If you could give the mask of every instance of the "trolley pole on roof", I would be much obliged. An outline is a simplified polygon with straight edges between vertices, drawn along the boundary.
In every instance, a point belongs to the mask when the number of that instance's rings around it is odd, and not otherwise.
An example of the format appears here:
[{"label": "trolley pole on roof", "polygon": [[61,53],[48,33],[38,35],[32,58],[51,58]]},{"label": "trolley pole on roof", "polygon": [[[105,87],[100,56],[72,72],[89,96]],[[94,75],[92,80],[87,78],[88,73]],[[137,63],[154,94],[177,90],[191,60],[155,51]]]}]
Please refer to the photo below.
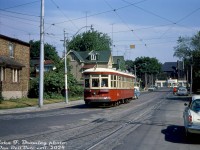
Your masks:
[{"label": "trolley pole on roof", "polygon": [[43,100],[44,84],[44,78],[43,80],[44,76],[44,0],[41,0],[41,13],[40,28],[40,69],[39,74],[40,72],[39,87],[39,107],[42,107],[43,105]]},{"label": "trolley pole on roof", "polygon": [[64,29],[64,59],[65,63],[64,61],[65,65],[65,102],[68,103],[68,89],[67,76],[67,57],[66,59],[67,55],[67,49],[66,38],[66,34]]}]

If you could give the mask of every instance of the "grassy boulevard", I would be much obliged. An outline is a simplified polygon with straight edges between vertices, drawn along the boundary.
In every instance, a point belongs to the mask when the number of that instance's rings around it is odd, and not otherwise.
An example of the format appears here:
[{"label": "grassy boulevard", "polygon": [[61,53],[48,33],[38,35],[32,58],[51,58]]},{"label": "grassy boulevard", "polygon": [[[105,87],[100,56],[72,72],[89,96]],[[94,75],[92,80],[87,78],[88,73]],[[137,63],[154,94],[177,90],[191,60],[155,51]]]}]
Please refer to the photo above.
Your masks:
[{"label": "grassy boulevard", "polygon": [[[21,108],[26,107],[37,106],[38,104],[38,99],[28,98],[23,98],[21,99],[16,99],[4,100],[0,102],[0,110],[2,109],[6,109]],[[61,99],[51,99],[45,100],[44,98],[44,106],[45,104],[49,104],[63,102],[65,101],[65,98]],[[83,99],[83,97],[73,97],[68,99],[70,100],[68,101],[71,101]]]}]

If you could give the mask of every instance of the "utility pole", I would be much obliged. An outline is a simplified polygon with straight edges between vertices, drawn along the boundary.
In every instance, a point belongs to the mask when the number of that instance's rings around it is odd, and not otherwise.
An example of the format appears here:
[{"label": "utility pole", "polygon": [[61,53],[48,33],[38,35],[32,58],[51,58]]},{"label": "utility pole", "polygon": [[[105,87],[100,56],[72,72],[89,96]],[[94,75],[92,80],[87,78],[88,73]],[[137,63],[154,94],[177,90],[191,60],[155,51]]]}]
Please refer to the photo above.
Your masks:
[{"label": "utility pole", "polygon": [[134,70],[135,76],[135,80],[137,83],[137,79],[136,70],[136,65],[134,65]]},{"label": "utility pole", "polygon": [[66,59],[67,55],[67,47],[68,47],[66,43],[66,34],[64,29],[64,54],[65,68],[65,102],[68,103],[68,89],[67,76],[67,57]]},{"label": "utility pole", "polygon": [[192,94],[192,90],[193,82],[193,64],[191,64],[191,76],[189,77],[191,77],[190,81],[191,79],[190,84],[190,96]]},{"label": "utility pole", "polygon": [[39,74],[40,72],[39,88],[39,107],[42,107],[43,105],[43,100],[44,84],[44,0],[41,0],[41,11],[40,26],[40,69]]}]

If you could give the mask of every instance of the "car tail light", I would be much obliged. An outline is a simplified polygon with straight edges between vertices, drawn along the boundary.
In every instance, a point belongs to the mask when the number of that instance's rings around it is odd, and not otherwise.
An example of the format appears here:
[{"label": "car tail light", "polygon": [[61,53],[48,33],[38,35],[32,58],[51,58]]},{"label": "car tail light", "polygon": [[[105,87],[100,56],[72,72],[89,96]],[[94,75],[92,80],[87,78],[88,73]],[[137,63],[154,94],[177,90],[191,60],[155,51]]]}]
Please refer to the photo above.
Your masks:
[{"label": "car tail light", "polygon": [[188,117],[188,122],[191,126],[192,122],[193,124],[192,120],[192,116],[190,114]]}]

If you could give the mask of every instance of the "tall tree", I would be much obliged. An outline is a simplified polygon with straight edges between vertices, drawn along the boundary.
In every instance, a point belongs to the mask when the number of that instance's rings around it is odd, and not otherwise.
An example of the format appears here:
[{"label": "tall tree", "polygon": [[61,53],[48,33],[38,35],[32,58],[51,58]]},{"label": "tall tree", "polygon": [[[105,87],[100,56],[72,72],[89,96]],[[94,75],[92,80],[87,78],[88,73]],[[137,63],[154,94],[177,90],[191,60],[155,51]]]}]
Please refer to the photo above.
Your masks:
[{"label": "tall tree", "polygon": [[109,36],[108,35],[101,32],[95,31],[91,30],[93,31],[88,31],[81,34],[79,34],[73,37],[71,41],[68,44],[68,49],[71,50],[82,51],[103,50],[111,50],[111,40]]},{"label": "tall tree", "polygon": [[136,66],[136,68],[138,75],[143,74],[146,72],[146,73],[151,74],[156,74],[160,72],[161,71],[161,67],[162,65],[156,58],[144,57],[138,57],[135,59],[136,60],[131,62],[130,60],[126,61],[126,65],[127,63],[130,71],[130,68],[133,72],[134,70],[134,66]]},{"label": "tall tree", "polygon": [[[200,62],[200,30],[197,34],[191,37],[179,37],[179,39],[177,41],[177,45],[178,46],[174,47],[174,56],[178,57],[178,58],[183,60],[185,65],[186,70],[187,70],[190,72],[191,66],[193,69],[193,77],[192,75],[193,81],[193,90],[195,91],[198,89],[200,89]],[[188,77],[190,83],[191,82],[190,80],[191,76]],[[190,75],[190,73],[188,74]]]},{"label": "tall tree", "polygon": [[179,39],[177,41],[177,46],[174,47],[174,56],[180,58],[178,59],[182,59],[192,57],[200,56],[200,30],[197,34],[192,37],[179,37]]},{"label": "tall tree", "polygon": [[[142,85],[145,86],[146,86],[145,84],[149,83],[153,84],[154,83],[151,83],[155,81],[155,77],[153,77],[161,72],[161,68],[162,64],[155,58],[145,57],[137,57],[135,60],[135,61],[128,60],[126,61],[127,69],[132,72],[134,72],[135,66],[136,68],[136,74],[138,79],[139,77],[142,81]],[[149,80],[145,79],[145,75],[148,75],[149,76]],[[147,83],[144,82],[146,81]],[[146,77],[147,79],[147,76]]]},{"label": "tall tree", "polygon": [[180,59],[188,57],[191,55],[191,50],[192,52],[191,45],[191,38],[187,37],[179,37],[177,41],[177,45],[178,46],[174,47],[175,53],[174,51],[174,56],[179,58]]},{"label": "tall tree", "polygon": [[[56,63],[59,62],[60,58],[59,57],[55,47],[47,43],[45,43],[44,46],[44,59],[47,60],[52,60]],[[31,59],[35,58],[39,58],[40,56],[40,41],[34,41],[32,40],[29,42],[31,46],[30,51],[30,57]]]}]

